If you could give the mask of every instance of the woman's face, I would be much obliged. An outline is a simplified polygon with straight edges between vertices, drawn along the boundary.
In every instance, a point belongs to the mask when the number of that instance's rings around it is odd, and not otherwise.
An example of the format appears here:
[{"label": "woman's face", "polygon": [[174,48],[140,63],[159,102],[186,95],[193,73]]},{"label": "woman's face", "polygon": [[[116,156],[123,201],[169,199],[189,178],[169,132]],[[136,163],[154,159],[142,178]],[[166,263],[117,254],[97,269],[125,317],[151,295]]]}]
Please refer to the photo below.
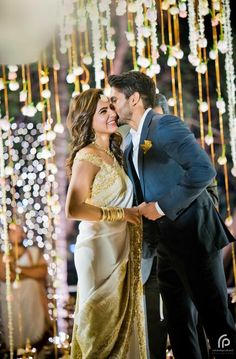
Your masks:
[{"label": "woman's face", "polygon": [[112,106],[110,102],[106,96],[101,95],[101,99],[98,101],[96,111],[93,117],[93,121],[92,126],[95,132],[95,133],[106,134],[111,134],[117,131],[117,115]]}]

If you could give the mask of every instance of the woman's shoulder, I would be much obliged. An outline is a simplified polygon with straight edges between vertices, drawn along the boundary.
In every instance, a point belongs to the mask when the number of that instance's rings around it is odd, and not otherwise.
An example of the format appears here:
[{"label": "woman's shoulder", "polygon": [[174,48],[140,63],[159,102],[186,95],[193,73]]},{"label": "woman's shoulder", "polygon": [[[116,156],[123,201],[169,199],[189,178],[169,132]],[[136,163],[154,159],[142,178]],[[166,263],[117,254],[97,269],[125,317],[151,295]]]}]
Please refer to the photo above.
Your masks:
[{"label": "woman's shoulder", "polygon": [[101,167],[102,163],[102,160],[98,153],[98,151],[90,145],[87,146],[79,150],[76,154],[74,161],[78,160],[79,161],[86,161],[96,166]]}]

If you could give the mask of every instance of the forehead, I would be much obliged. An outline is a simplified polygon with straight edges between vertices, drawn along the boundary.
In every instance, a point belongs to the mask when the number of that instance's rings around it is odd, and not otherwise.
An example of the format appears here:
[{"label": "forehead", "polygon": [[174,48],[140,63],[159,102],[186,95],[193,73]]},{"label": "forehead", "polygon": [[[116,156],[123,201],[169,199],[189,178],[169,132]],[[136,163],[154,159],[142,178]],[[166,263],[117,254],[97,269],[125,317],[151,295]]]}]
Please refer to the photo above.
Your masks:
[{"label": "forehead", "polygon": [[113,100],[115,98],[125,98],[125,96],[121,91],[114,87],[112,87],[111,90],[110,97],[111,95],[111,100]]},{"label": "forehead", "polygon": [[105,96],[103,96],[102,99],[99,100],[97,104],[97,109],[95,110],[99,111],[101,108],[106,107],[106,108],[110,106],[110,102],[108,98]]}]

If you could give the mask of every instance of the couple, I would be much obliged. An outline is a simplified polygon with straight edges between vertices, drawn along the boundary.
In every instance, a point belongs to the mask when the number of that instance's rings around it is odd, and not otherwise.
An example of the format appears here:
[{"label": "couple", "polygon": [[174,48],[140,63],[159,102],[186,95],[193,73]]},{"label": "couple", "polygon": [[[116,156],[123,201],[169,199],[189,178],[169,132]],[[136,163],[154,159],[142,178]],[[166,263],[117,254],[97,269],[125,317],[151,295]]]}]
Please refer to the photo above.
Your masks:
[{"label": "couple", "polygon": [[[68,116],[68,120],[72,138],[72,148],[68,163],[71,174],[66,206],[67,216],[81,221],[75,252],[75,261],[78,277],[78,293],[72,344],[72,357],[96,359],[111,358],[146,358],[143,324],[140,272],[141,244],[146,258],[158,254],[158,276],[160,288],[167,312],[167,324],[172,348],[176,359],[201,359],[196,329],[195,305],[201,318],[214,355],[223,358],[217,343],[222,336],[228,340],[227,355],[235,356],[236,340],[234,322],[228,309],[226,287],[220,249],[234,240],[216,211],[206,189],[216,174],[207,155],[201,148],[188,128],[179,118],[169,115],[159,115],[152,111],[155,97],[155,84],[149,77],[139,72],[133,71],[119,75],[110,75],[109,80],[111,88],[111,101],[96,89],[88,90],[73,99]],[[127,146],[123,157],[120,149],[121,139],[117,132],[117,113],[120,122],[130,124],[132,140]],[[142,245],[140,231],[140,213],[143,217],[144,227],[144,239]]]}]

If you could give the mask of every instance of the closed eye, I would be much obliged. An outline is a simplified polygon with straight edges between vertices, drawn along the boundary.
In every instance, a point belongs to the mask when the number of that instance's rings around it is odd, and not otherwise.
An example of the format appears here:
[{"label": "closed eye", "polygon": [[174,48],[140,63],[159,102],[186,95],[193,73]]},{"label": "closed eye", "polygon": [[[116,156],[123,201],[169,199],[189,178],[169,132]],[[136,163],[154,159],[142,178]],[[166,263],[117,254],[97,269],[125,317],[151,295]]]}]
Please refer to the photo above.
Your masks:
[{"label": "closed eye", "polygon": [[108,107],[104,107],[100,109],[99,112],[100,114],[106,112],[107,112]]}]

